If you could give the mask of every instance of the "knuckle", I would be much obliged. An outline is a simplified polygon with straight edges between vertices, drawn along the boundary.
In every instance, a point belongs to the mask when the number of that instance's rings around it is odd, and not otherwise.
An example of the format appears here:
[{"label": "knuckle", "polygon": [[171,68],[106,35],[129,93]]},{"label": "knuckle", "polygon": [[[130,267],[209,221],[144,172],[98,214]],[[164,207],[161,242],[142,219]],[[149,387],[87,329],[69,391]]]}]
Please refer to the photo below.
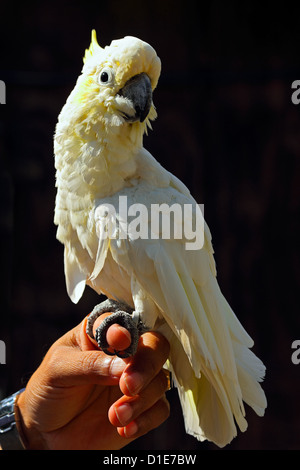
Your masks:
[{"label": "knuckle", "polygon": [[48,368],[52,370],[56,370],[59,366],[64,356],[64,348],[61,346],[54,343],[49,350],[46,355],[43,362],[47,365]]},{"label": "knuckle", "polygon": [[161,333],[157,332],[151,332],[154,342],[154,348],[162,357],[167,358],[169,354],[170,350],[170,345],[167,339]]},{"label": "knuckle", "polygon": [[[87,351],[83,354],[80,357],[81,364],[81,368],[83,372],[85,371],[88,373],[92,373],[90,372],[94,371],[96,372],[99,368],[99,364],[98,366],[99,360],[99,351],[95,351],[91,350],[93,351]],[[104,373],[103,369],[101,372]]]},{"label": "knuckle", "polygon": [[167,391],[169,386],[169,382],[167,376],[164,371],[165,370],[161,370],[158,376],[160,383],[160,387],[163,392]]}]

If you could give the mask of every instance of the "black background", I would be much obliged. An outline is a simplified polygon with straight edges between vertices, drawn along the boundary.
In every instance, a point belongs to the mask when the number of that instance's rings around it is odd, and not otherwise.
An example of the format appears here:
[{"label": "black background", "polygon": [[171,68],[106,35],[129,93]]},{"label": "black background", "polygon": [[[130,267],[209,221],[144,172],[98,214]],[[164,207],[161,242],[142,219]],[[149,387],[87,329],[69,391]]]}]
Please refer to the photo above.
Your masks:
[{"label": "black background", "polygon": [[[255,342],[254,352],[265,361],[267,372],[264,388],[269,400],[265,418],[259,418],[247,407],[248,431],[238,436],[226,449],[300,449],[300,367],[291,362],[291,343],[300,337],[298,292],[300,287],[299,245],[300,107],[291,102],[291,83],[300,78],[300,49],[299,6],[269,2],[205,2],[158,0],[143,2],[135,0],[75,1],[56,0],[17,2],[1,0],[0,79],[6,82],[6,105],[0,105],[0,149],[1,307],[0,339],[7,345],[7,365],[0,365],[0,384],[2,397],[19,389],[37,367],[48,348],[59,336],[78,323],[100,299],[90,289],[86,290],[83,300],[75,307],[67,297],[63,271],[63,247],[56,241],[53,221],[54,199],[53,135],[57,117],[80,72],[85,48],[89,46],[91,29],[96,28],[99,43],[103,46],[124,35],[134,35],[150,43],[156,50],[162,61],[162,75],[154,97],[159,116],[144,144],[160,163],[177,176],[188,186],[199,203],[204,203],[206,219],[212,232],[220,285],[226,297]],[[168,393],[171,404],[171,416],[161,427],[130,445],[127,449],[217,449],[213,444],[199,443],[185,433],[176,391]]]}]

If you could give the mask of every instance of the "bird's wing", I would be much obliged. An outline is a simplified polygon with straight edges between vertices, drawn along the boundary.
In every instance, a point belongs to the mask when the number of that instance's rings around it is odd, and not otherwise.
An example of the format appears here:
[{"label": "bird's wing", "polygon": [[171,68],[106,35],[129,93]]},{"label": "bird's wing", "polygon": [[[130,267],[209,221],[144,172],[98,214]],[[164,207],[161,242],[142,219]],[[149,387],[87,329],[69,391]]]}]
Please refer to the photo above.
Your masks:
[{"label": "bird's wing", "polygon": [[[253,342],[236,317],[222,294],[217,283],[210,232],[204,224],[204,242],[201,249],[193,250],[186,250],[187,238],[153,239],[133,238],[130,233],[126,239],[111,238],[109,242],[109,251],[117,266],[121,266],[124,271],[139,284],[142,295],[153,302],[168,326],[168,332],[171,343],[171,366],[174,372],[186,418],[186,426],[189,432],[201,439],[205,438],[212,439],[220,445],[226,445],[236,434],[235,419],[241,430],[245,430],[247,426],[243,404],[243,400],[249,403],[261,415],[265,407],[264,395],[257,381],[261,380],[264,373],[264,366],[249,349],[253,346]],[[140,184],[136,187],[122,191],[122,195],[127,197],[128,206],[137,203],[145,205],[150,212],[150,205],[166,203],[170,205],[176,203],[182,206],[195,203],[189,194],[184,194],[174,187],[155,188]],[[116,207],[118,194],[109,199]],[[197,411],[200,420],[194,416],[193,411]],[[147,325],[147,316],[142,319]]]}]

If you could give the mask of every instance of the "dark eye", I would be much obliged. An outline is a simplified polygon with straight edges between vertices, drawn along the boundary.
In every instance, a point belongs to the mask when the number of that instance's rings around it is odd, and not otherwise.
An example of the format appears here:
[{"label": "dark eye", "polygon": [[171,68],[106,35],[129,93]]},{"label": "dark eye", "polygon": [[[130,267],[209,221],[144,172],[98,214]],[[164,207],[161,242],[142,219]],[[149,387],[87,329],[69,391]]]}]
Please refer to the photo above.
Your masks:
[{"label": "dark eye", "polygon": [[100,84],[108,84],[112,83],[113,79],[113,73],[112,69],[108,68],[106,68],[102,70],[99,75],[99,80]]},{"label": "dark eye", "polygon": [[102,72],[100,78],[101,82],[105,83],[109,80],[109,76],[107,72],[103,71],[105,72]]}]

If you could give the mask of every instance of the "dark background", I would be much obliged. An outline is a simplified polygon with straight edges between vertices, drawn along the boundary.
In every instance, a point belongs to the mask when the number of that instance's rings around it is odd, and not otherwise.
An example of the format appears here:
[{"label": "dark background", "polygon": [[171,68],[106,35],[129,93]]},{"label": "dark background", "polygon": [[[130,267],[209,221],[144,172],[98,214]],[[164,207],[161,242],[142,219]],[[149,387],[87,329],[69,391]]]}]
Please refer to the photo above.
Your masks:
[{"label": "dark background", "polygon": [[[0,176],[1,280],[1,312],[0,337],[7,345],[7,365],[0,365],[1,396],[19,390],[36,368],[50,345],[62,334],[81,321],[99,299],[90,289],[86,290],[83,300],[75,307],[67,297],[63,271],[63,247],[56,241],[53,221],[54,199],[53,135],[57,117],[80,72],[85,48],[89,46],[91,29],[97,29],[99,43],[103,46],[125,35],[137,36],[151,44],[162,60],[162,75],[154,97],[159,116],[144,144],[163,165],[187,184],[199,203],[204,203],[206,219],[212,231],[219,282],[225,295],[245,327],[255,340],[255,352],[268,365],[264,387],[269,402],[265,418],[259,418],[247,407],[248,431],[239,435],[227,449],[300,449],[300,367],[291,362],[291,343],[300,337],[298,294],[300,287],[299,245],[300,107],[291,102],[291,83],[300,78],[300,49],[299,6],[272,2],[206,2],[155,0],[150,2],[106,0],[80,2],[60,0],[16,2],[1,0],[0,63],[0,79],[6,82],[8,104],[0,106],[0,144],[1,166]],[[160,428],[130,445],[129,449],[217,449],[213,444],[200,443],[185,434],[176,392],[170,391],[171,417]]]}]

